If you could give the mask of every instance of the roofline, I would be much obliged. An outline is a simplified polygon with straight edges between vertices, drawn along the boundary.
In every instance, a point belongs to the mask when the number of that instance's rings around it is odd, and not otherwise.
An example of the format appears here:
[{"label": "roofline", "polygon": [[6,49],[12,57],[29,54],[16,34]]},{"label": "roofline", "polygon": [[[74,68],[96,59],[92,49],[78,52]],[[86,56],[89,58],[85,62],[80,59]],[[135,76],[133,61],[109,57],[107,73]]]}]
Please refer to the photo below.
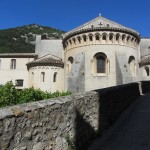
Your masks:
[{"label": "roofline", "polygon": [[106,27],[93,27],[95,28],[90,28],[78,30],[70,33],[64,37],[63,41],[62,41],[64,45],[64,42],[70,38],[70,37],[84,33],[96,31],[112,31],[119,32],[117,31],[130,34],[137,37],[140,42],[140,34],[137,33],[130,30],[118,28]]},{"label": "roofline", "polygon": [[17,57],[15,58],[20,57],[26,58],[24,57],[30,58],[28,57],[32,58],[33,56],[33,58],[37,56],[37,54],[33,53],[0,53],[0,57],[2,58],[6,57],[10,58],[11,57]]},{"label": "roofline", "polygon": [[28,71],[31,67],[44,66],[54,66],[64,68],[64,63],[27,63],[26,65],[28,69]]}]

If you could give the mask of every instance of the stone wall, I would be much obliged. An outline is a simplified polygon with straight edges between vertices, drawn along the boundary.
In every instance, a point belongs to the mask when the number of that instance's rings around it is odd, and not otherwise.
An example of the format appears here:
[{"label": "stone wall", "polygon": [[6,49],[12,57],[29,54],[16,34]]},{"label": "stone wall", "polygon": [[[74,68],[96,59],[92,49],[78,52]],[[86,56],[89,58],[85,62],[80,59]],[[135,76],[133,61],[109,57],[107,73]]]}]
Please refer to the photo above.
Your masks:
[{"label": "stone wall", "polygon": [[76,150],[86,150],[90,141],[91,141],[102,133],[103,131],[111,126],[125,109],[140,96],[138,83],[124,85],[108,88],[103,89],[89,92],[74,94],[69,96],[56,98],[56,99],[47,100],[36,102],[26,104],[18,105],[11,107],[0,109],[0,145],[2,150],[69,150],[72,146]]},{"label": "stone wall", "polygon": [[137,83],[133,83],[129,84],[123,85],[107,88],[98,90],[96,90],[99,94],[100,107],[99,112],[99,132],[101,133],[106,129],[113,125],[114,123],[118,118],[123,111],[140,96],[139,84]]},{"label": "stone wall", "polygon": [[143,93],[150,92],[150,81],[141,81],[142,94]]},{"label": "stone wall", "polygon": [[11,107],[0,109],[0,144],[2,150],[67,150],[69,146],[73,146],[77,149],[85,149],[88,142],[95,136],[95,132],[98,128],[98,111],[99,107],[98,98],[98,93],[91,91],[93,92],[88,92],[81,94],[74,94],[70,96],[64,97],[60,97],[56,99],[51,100],[47,100],[31,103],[26,104],[18,105]]}]

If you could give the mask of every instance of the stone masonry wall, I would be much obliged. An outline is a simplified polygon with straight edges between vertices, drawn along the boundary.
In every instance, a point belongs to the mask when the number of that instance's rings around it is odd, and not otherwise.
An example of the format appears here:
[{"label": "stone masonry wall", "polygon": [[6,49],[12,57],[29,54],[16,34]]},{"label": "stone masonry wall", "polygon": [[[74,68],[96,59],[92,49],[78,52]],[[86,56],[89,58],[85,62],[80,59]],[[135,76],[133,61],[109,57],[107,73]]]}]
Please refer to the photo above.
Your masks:
[{"label": "stone masonry wall", "polygon": [[96,90],[99,94],[100,107],[99,112],[99,132],[101,133],[105,130],[107,129],[114,124],[114,123],[119,117],[122,112],[131,104],[136,100],[137,100],[140,95],[140,90],[139,88],[140,84],[138,83],[131,83],[129,84],[128,84],[117,86],[112,87],[98,90]]},{"label": "stone masonry wall", "polygon": [[142,94],[143,93],[150,92],[150,81],[141,81]]},{"label": "stone masonry wall", "polygon": [[118,118],[123,111],[140,96],[139,87],[139,83],[133,83],[124,85],[107,88],[89,92],[74,94],[69,96],[61,97],[49,100],[45,100],[26,104],[18,105],[11,107],[0,109],[0,150],[68,150],[72,147],[76,150],[86,150],[90,142],[95,138],[100,135],[103,131],[111,126]]},{"label": "stone masonry wall", "polygon": [[73,146],[77,149],[84,149],[83,146],[87,144],[93,137],[95,132],[98,128],[98,111],[99,107],[98,100],[98,94],[95,92],[88,92],[81,94],[74,94],[70,96],[56,98],[58,99],[47,100],[31,103],[26,104],[18,105],[11,107],[0,109],[0,143],[1,147],[0,149],[5,150],[68,150],[69,146]]}]

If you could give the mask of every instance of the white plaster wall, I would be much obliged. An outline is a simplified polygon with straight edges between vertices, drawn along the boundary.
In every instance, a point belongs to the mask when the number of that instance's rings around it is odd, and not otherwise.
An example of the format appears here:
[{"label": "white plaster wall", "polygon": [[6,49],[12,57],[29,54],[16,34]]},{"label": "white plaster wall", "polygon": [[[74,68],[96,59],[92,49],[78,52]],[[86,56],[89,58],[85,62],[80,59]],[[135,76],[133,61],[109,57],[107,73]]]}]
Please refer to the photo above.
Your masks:
[{"label": "white plaster wall", "polygon": [[[146,80],[150,80],[150,74],[148,77],[145,69],[145,66],[142,66],[140,69],[140,76],[141,76],[140,80],[142,81]],[[146,65],[148,67],[149,67],[150,70],[150,65]]]},{"label": "white plaster wall", "polygon": [[[116,70],[115,57],[115,53],[114,49],[110,48],[113,46],[107,45],[90,45],[87,49],[86,47],[85,56],[85,91],[87,91],[97,89],[103,88],[111,86],[116,85]],[[107,58],[110,62],[110,68],[108,73],[106,74],[96,74],[91,71],[92,70],[91,61],[96,53],[99,53],[97,52],[101,52],[105,54],[106,54]]]},{"label": "white plaster wall", "polygon": [[[86,91],[98,89],[117,85],[128,83],[139,80],[138,71],[139,73],[138,65],[139,57],[139,53],[138,49],[132,47],[132,46],[119,45],[115,44],[117,45],[92,45],[82,46],[70,49],[65,52],[65,73],[66,77],[65,84],[65,89],[67,89],[67,84],[68,84],[67,80],[68,76],[70,79],[70,74],[67,76],[66,64],[69,57],[72,56],[74,59],[74,63],[79,63],[80,65],[80,62],[76,61],[79,56],[84,55],[85,56],[84,71],[85,81],[81,84],[84,84],[84,90]],[[99,52],[102,52],[106,54],[108,59],[110,62],[110,72],[107,74],[93,74],[91,70],[92,70],[91,65],[91,59],[92,61],[94,55]],[[130,69],[129,65],[128,60],[130,56],[134,56],[135,58],[136,70],[136,74],[133,76]],[[72,68],[72,77],[75,73],[74,71],[77,68]],[[75,84],[80,84],[81,81]],[[72,67],[76,66],[72,65]]]},{"label": "white plaster wall", "polygon": [[[38,67],[34,67],[30,68],[29,73],[30,74],[29,77],[30,78],[29,81],[30,87],[34,87],[34,88],[43,90],[44,91],[53,92],[60,91],[60,92],[64,91],[64,77],[63,72],[64,74],[64,69],[60,68],[62,67],[48,66],[36,66]],[[41,72],[45,72],[45,80],[43,83],[41,80]],[[53,77],[55,72],[57,73],[57,77],[56,82],[53,82]],[[32,73],[34,73],[34,77],[32,81]]]},{"label": "white plaster wall", "polygon": [[[26,64],[29,62],[35,60],[32,58],[16,58],[12,57],[14,58],[0,58],[1,62],[0,73],[0,84],[4,84],[9,81],[10,81],[14,82],[12,83],[15,84],[15,80],[19,79],[23,79],[24,80],[23,87],[17,87],[20,88],[28,88],[28,72]],[[10,69],[11,61],[11,59],[16,59],[16,69]]]}]

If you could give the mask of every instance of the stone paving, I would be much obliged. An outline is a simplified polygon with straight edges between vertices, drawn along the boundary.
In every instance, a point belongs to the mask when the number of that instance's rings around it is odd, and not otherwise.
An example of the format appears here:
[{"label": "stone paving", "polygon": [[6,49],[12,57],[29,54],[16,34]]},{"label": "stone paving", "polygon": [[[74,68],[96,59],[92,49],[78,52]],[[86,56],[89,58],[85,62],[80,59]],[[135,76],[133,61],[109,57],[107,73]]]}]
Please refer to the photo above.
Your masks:
[{"label": "stone paving", "polygon": [[93,142],[90,146],[88,150],[150,150],[150,94],[145,94],[147,95],[143,95],[126,110],[112,127],[106,131],[104,133],[101,137]]}]

